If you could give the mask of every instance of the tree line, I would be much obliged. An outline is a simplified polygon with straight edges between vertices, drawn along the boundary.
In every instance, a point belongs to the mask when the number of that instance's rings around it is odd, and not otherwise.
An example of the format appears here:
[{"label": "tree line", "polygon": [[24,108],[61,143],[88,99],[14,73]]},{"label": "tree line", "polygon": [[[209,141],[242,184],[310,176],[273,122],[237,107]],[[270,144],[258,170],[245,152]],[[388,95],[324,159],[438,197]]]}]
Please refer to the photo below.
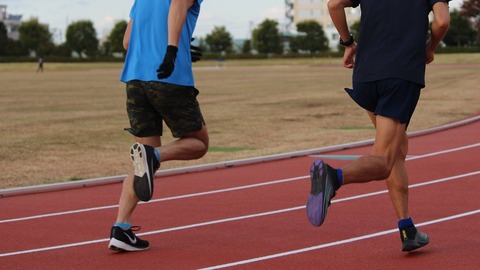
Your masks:
[{"label": "tree line", "polygon": [[[0,57],[27,57],[33,55],[39,57],[61,57],[62,59],[74,57],[87,59],[110,58],[115,55],[121,59],[125,54],[122,43],[124,33],[127,26],[127,21],[118,21],[107,37],[105,41],[100,42],[92,22],[88,20],[77,21],[68,25],[65,36],[66,41],[61,44],[54,44],[52,36],[47,26],[40,23],[37,18],[22,22],[19,28],[19,40],[12,40],[8,38],[5,25],[0,21]],[[233,37],[225,26],[216,26],[209,34],[195,41],[207,56],[220,57],[228,55],[239,54],[246,56],[256,53],[262,55],[282,55],[288,53],[314,54],[329,51],[328,41],[322,26],[314,20],[297,23],[297,35],[286,36],[281,34],[278,23],[274,20],[266,19],[253,30],[251,38],[244,41],[241,48],[235,48]],[[450,28],[443,41],[446,47],[478,47],[480,43],[480,0],[465,0],[460,10],[451,11],[451,21]],[[350,26],[352,32],[359,42],[360,23],[357,22]]]}]

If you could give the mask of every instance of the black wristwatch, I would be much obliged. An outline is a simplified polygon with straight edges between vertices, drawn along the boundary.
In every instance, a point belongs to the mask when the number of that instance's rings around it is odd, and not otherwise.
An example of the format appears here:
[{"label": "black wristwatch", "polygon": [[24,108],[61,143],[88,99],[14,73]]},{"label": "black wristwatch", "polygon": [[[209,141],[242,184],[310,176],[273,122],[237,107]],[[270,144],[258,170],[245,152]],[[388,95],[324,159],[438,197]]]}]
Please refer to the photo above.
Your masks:
[{"label": "black wristwatch", "polygon": [[346,42],[344,42],[341,38],[340,36],[340,44],[346,47],[348,47],[352,45],[355,41],[353,35],[350,35],[350,39]]}]

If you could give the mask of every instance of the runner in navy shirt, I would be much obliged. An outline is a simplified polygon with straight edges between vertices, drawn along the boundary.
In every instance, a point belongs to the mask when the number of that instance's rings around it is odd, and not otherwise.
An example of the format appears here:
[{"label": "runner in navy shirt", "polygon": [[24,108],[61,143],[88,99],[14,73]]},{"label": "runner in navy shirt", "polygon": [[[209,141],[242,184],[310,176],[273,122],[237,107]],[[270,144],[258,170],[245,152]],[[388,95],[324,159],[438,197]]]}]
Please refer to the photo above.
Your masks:
[{"label": "runner in navy shirt", "polygon": [[[344,67],[353,69],[353,89],[346,89],[348,93],[357,104],[366,110],[376,130],[376,135],[372,153],[357,159],[342,168],[334,169],[320,159],[311,165],[311,189],[307,203],[307,215],[312,225],[319,226],[324,222],[330,201],[340,187],[346,184],[368,182],[374,180],[386,180],[391,199],[399,220],[398,225],[402,242],[402,251],[411,251],[429,244],[428,236],[416,229],[408,211],[408,178],[405,166],[405,161],[408,150],[408,141],[406,130],[414,111],[420,95],[420,91],[425,85],[425,66],[434,60],[434,51],[448,30],[450,20],[448,4],[448,0],[330,0],[328,6],[332,20],[340,35],[340,43],[345,46],[343,61]],[[360,38],[358,46],[350,32],[346,21],[345,8],[361,7]],[[434,15],[430,36],[428,36],[429,21],[428,16],[432,10]]]}]

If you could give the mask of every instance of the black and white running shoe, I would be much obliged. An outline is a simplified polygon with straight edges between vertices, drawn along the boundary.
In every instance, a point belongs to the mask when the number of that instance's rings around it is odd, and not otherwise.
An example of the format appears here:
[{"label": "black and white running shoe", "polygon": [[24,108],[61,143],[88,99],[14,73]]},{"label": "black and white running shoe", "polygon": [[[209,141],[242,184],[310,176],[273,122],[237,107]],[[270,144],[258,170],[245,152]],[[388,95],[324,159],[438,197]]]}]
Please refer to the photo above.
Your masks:
[{"label": "black and white running shoe", "polygon": [[134,190],[138,198],[142,201],[148,201],[152,198],[153,194],[154,186],[154,178],[155,172],[160,168],[160,163],[157,159],[154,152],[154,147],[149,146],[138,143],[134,143],[130,149],[131,157],[133,163],[135,172],[134,181]]},{"label": "black and white running shoe", "polygon": [[127,230],[123,230],[122,228],[117,226],[112,226],[111,231],[110,240],[108,248],[112,250],[120,252],[131,251],[140,251],[145,250],[149,248],[149,242],[141,239],[136,236],[133,232],[141,228],[137,226],[134,226]]}]

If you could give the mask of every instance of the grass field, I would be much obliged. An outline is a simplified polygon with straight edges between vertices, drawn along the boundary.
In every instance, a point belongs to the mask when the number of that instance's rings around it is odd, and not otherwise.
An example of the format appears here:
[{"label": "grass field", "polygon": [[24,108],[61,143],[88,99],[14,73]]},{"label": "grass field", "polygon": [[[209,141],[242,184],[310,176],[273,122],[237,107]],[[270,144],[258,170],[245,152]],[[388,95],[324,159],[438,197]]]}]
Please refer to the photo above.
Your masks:
[{"label": "grass field", "polygon": [[[123,130],[128,124],[125,108],[124,84],[118,80],[122,67],[121,63],[71,64],[45,63],[45,73],[36,73],[36,63],[0,64],[0,111],[2,116],[0,139],[0,189],[7,188],[126,174],[132,168],[128,153],[133,137]],[[181,162],[172,161],[161,164],[163,169],[224,161],[314,148],[373,138],[374,132],[366,114],[354,104],[342,89],[351,86],[351,71],[340,67],[340,58],[324,59],[293,59],[226,61],[223,67],[219,67],[215,61],[202,61],[195,65],[196,86],[200,91],[199,100],[209,129],[211,145],[209,153],[200,160]],[[479,73],[480,67],[480,54],[456,54],[452,55],[437,55],[436,61],[427,67],[427,86],[422,92],[422,96],[408,131],[424,129],[462,119],[480,111]],[[172,139],[168,129],[163,138],[164,143]]]}]

